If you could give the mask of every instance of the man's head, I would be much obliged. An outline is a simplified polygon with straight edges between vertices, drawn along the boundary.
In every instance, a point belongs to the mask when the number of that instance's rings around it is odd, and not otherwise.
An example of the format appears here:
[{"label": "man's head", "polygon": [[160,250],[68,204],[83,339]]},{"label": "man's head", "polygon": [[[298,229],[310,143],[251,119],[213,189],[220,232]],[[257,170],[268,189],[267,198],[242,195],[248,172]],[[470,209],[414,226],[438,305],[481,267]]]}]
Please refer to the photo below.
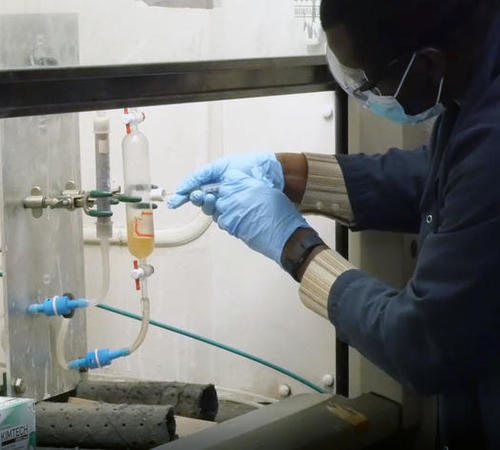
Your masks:
[{"label": "man's head", "polygon": [[500,5],[500,0],[323,0],[321,6],[321,22],[327,34],[328,44],[342,65],[364,71],[369,81],[374,82],[381,94],[391,96],[395,94],[412,59],[416,55],[397,98],[408,114],[415,115],[435,105],[441,81],[444,77],[445,92],[444,103],[456,100],[463,94],[474,68],[469,63],[476,60],[478,52],[478,43],[482,43],[494,16]]}]

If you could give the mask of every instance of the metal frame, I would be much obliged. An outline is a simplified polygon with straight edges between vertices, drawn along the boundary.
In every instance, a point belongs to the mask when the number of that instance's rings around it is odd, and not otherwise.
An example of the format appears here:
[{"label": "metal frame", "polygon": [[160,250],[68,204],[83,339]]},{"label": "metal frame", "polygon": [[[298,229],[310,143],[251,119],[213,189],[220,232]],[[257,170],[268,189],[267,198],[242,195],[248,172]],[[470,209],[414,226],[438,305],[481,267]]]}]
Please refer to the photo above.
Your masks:
[{"label": "metal frame", "polygon": [[[71,320],[27,313],[29,305],[42,303],[47,298],[68,294],[80,299],[85,293],[82,224],[81,213],[52,209],[36,220],[29,210],[23,208],[23,202],[35,186],[50,197],[63,193],[66,184],[74,188],[80,184],[80,147],[78,114],[67,114],[62,116],[11,118],[0,121],[0,210],[2,241],[2,265],[6,273],[3,285],[4,299],[7,376],[8,382],[7,395],[14,395],[41,400],[72,390],[80,378],[79,372],[65,370],[63,361],[58,361],[54,350],[59,328],[63,321],[67,321],[68,328],[63,343],[64,355],[72,359],[86,353],[87,343],[86,314],[79,310]],[[57,36],[51,48],[50,59],[66,65],[78,63],[78,18],[76,14],[14,14],[0,16],[0,64],[17,66],[31,59],[33,46],[33,36]],[[68,198],[74,194],[74,189],[69,189]]]},{"label": "metal frame", "polygon": [[88,67],[57,67],[0,71],[0,118],[119,108],[125,106],[146,106],[302,93],[325,91],[335,89],[335,83],[329,72],[323,56],[299,57],[155,64],[146,64]]},{"label": "metal frame", "polygon": [[[348,154],[348,95],[341,89],[337,89],[335,97],[335,101],[336,121],[335,125],[336,129],[336,154]],[[349,397],[349,349],[348,345],[337,338],[336,343],[336,394]],[[336,226],[336,238],[335,243],[337,252],[348,260],[348,228],[337,221]]]}]

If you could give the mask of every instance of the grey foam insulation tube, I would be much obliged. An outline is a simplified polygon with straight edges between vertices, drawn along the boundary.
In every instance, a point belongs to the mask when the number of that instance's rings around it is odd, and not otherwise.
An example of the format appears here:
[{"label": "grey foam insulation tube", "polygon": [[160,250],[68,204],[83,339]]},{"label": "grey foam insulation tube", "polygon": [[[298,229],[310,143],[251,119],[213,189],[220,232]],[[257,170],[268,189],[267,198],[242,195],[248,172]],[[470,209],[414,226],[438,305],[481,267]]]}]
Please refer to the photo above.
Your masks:
[{"label": "grey foam insulation tube", "polygon": [[168,404],[174,406],[176,415],[213,421],[217,415],[218,407],[218,400],[217,393],[213,385],[190,384],[173,382],[138,382],[86,381],[78,384],[76,396],[82,398],[110,403],[142,404],[149,405],[161,405]]},{"label": "grey foam insulation tube", "polygon": [[173,407],[168,406],[100,404],[91,405],[49,402],[41,402],[36,407],[36,421],[37,445],[50,447],[87,448],[111,449],[118,448],[149,449],[169,442],[175,439],[175,420]]}]

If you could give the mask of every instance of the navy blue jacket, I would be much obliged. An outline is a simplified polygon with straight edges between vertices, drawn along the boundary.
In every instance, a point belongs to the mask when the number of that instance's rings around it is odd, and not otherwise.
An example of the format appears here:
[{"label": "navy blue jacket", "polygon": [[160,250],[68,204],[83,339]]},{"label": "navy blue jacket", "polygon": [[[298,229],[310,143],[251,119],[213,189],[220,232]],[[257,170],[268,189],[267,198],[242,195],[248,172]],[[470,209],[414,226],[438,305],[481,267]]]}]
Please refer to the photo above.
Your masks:
[{"label": "navy blue jacket", "polygon": [[339,277],[330,293],[329,314],[339,336],[404,385],[423,394],[439,394],[440,420],[443,442],[451,449],[500,449],[500,17],[498,17],[488,39],[484,57],[461,108],[449,108],[438,120],[429,146],[413,151],[392,149],[382,156],[357,155],[339,156],[354,214],[356,230],[368,229],[419,233],[419,254],[416,269],[405,288],[397,290],[360,270],[352,270]]}]

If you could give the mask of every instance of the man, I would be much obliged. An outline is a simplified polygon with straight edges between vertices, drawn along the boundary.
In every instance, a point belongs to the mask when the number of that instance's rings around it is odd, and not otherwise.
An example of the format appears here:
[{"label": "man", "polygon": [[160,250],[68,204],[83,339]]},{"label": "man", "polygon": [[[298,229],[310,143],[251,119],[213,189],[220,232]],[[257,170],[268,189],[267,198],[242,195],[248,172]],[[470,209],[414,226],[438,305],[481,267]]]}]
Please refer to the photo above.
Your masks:
[{"label": "man", "polygon": [[[440,437],[442,446],[451,449],[500,449],[500,218],[500,58],[500,0],[322,0],[321,19],[328,38],[328,62],[339,85],[366,107],[399,123],[416,123],[439,115],[429,146],[411,151],[392,149],[382,156],[355,155],[332,157],[315,155],[267,154],[224,158],[199,170],[182,184],[170,207],[178,207],[189,199],[217,221],[220,227],[280,264],[300,283],[300,297],[307,307],[333,322],[339,336],[408,388],[424,394],[439,395]],[[345,221],[354,230],[370,229],[419,233],[419,255],[415,272],[405,288],[397,290],[355,268],[335,252],[325,246],[298,211],[320,213]],[[200,188],[209,183],[221,183],[218,194],[205,193]]]}]

